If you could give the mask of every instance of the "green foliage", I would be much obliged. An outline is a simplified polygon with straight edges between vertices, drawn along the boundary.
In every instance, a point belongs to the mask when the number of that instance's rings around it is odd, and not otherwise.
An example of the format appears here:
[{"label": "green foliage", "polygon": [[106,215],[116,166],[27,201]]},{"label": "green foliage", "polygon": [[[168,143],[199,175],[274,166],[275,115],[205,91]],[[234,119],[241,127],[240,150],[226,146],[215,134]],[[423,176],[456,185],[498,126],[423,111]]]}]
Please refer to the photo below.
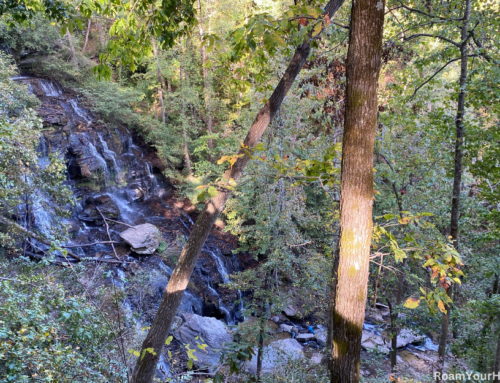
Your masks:
[{"label": "green foliage", "polygon": [[[8,268],[11,272],[9,277],[0,279],[0,374],[4,382],[29,382],[35,381],[60,382],[72,382],[77,375],[80,382],[121,382],[122,377],[119,365],[108,359],[110,348],[104,352],[103,346],[112,340],[112,335],[98,308],[83,298],[72,296],[62,284],[43,272],[44,265],[37,266],[26,260],[20,260],[17,265],[2,259],[0,265],[3,276]],[[20,272],[15,277],[10,277],[16,266]]]}]

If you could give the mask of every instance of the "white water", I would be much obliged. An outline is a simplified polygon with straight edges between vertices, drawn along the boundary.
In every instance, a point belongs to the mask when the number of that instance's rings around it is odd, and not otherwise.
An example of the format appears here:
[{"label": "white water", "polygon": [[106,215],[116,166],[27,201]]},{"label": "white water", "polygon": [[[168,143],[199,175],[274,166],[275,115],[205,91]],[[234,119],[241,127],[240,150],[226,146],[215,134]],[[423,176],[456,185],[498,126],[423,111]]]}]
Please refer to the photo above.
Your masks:
[{"label": "white water", "polygon": [[116,154],[108,148],[107,143],[104,139],[103,139],[101,134],[98,134],[99,139],[102,147],[103,148],[104,156],[105,158],[112,161],[113,163],[114,169],[117,174],[118,175],[121,169],[120,168],[117,163],[116,158]]},{"label": "white water", "polygon": [[150,188],[150,193],[153,194],[155,193],[158,187],[158,183],[156,177],[152,172],[152,167],[150,163],[146,162],[146,168],[148,175],[148,179],[150,180],[151,184]]},{"label": "white water", "polygon": [[160,268],[166,275],[170,277],[172,274],[173,270],[162,261],[160,260],[158,264]]},{"label": "white water", "polygon": [[86,110],[79,106],[78,101],[74,99],[69,100],[69,101],[72,107],[76,114],[86,122],[88,126],[92,121],[91,117],[88,114]]},{"label": "white water", "polygon": [[208,254],[215,260],[217,267],[217,269],[222,278],[224,284],[229,283],[230,279],[227,271],[222,260],[215,253],[208,249],[204,248],[203,251],[204,251]]},{"label": "white water", "polygon": [[93,158],[96,158],[100,166],[103,170],[106,176],[107,176],[108,172],[108,169],[106,161],[97,150],[95,146],[86,134],[84,133],[83,135],[87,142],[86,145],[89,149],[90,153]]},{"label": "white water", "polygon": [[50,81],[39,79],[39,83],[45,95],[51,97],[57,97],[61,96],[61,92],[60,91],[54,83]]},{"label": "white water", "polygon": [[137,218],[137,212],[135,212],[126,199],[122,197],[119,193],[109,193],[111,199],[115,202],[118,207],[120,211],[120,215],[123,221],[128,224],[133,224],[133,218],[131,217]]}]

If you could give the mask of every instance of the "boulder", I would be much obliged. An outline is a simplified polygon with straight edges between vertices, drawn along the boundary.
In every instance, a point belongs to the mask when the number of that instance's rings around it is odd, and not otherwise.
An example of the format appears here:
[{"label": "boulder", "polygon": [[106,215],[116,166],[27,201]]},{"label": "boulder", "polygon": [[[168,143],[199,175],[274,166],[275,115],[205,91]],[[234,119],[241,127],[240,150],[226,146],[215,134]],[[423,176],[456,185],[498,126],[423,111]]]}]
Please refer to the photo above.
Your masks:
[{"label": "boulder", "polygon": [[294,338],[298,341],[301,342],[305,342],[315,340],[315,335],[311,333],[302,333],[304,334],[299,334]]},{"label": "boulder", "polygon": [[364,350],[368,350],[377,349],[383,353],[389,353],[390,349],[390,345],[386,343],[383,337],[367,331],[363,330],[362,334],[362,338],[361,345]]},{"label": "boulder", "polygon": [[285,332],[289,332],[291,333],[292,331],[296,333],[298,332],[298,329],[292,325],[280,324],[280,329]]},{"label": "boulder", "polygon": [[101,214],[97,211],[96,206],[105,217],[115,220],[119,219],[120,211],[118,206],[109,195],[105,194],[95,198],[90,198],[87,200],[87,204],[81,212],[79,213],[78,218],[83,221],[88,222],[93,222],[99,225],[103,225],[104,223],[102,219]]},{"label": "boulder", "polygon": [[276,322],[274,323],[278,323],[280,321],[280,317],[278,316],[273,316],[272,318],[271,316],[271,321]]},{"label": "boulder", "polygon": [[311,363],[316,365],[321,364],[323,357],[323,355],[319,353],[314,353],[311,357],[310,361]]},{"label": "boulder", "polygon": [[[198,360],[193,363],[199,368],[207,367],[211,373],[218,367],[221,351],[224,344],[232,341],[233,337],[229,332],[225,324],[221,321],[211,317],[204,317],[194,314],[183,314],[182,318],[185,322],[174,333],[175,338],[184,345],[189,344],[191,349],[196,349],[195,354]],[[197,345],[207,344],[206,351],[201,350]]]},{"label": "boulder", "polygon": [[316,340],[319,345],[324,346],[326,345],[327,335],[326,329],[320,328],[316,330],[315,329]]},{"label": "boulder", "polygon": [[403,329],[399,332],[397,340],[397,348],[401,348],[407,346],[408,344],[421,342],[425,340],[425,337],[422,336],[417,334],[411,330],[407,329]]},{"label": "boulder", "polygon": [[139,200],[144,197],[144,192],[143,188],[136,184],[132,184],[125,192],[125,195],[128,201],[132,202],[138,200]]},{"label": "boulder", "polygon": [[[296,339],[283,339],[271,343],[263,349],[262,370],[263,373],[269,373],[275,370],[279,365],[287,363],[292,360],[301,359],[305,358],[302,347]],[[250,361],[246,362],[244,369],[248,374],[256,374],[257,368],[257,355],[254,355]]]},{"label": "boulder", "polygon": [[298,312],[292,305],[288,305],[283,311],[285,315],[289,317],[293,317],[297,316]]},{"label": "boulder", "polygon": [[132,227],[120,233],[120,237],[127,243],[131,246],[132,250],[133,251],[138,254],[153,254],[159,246],[163,239],[161,234],[157,227],[151,224],[147,223]]}]

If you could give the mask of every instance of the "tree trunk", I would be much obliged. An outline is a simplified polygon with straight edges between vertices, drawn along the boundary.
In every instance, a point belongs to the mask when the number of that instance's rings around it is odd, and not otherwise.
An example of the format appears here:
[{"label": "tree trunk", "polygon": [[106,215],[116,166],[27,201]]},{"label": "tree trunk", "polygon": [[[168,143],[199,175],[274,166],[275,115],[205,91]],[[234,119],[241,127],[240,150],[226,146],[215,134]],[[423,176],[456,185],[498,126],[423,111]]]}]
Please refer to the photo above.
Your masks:
[{"label": "tree trunk", "polygon": [[[207,66],[208,59],[208,55],[206,51],[206,47],[201,43],[201,54],[203,66],[203,71],[202,69],[204,88],[205,97],[206,117],[206,121],[208,134],[211,136],[213,129],[213,123],[211,110],[211,106],[210,85]],[[209,156],[209,160],[212,161],[213,141],[211,137],[208,140]],[[202,40],[204,34],[203,27],[203,18],[199,22],[199,26],[200,40]],[[198,5],[200,17],[201,19],[201,2],[202,1],[198,0]]]},{"label": "tree trunk", "polygon": [[189,153],[187,139],[188,141],[188,136],[186,127],[185,106],[185,102],[184,91],[185,93],[183,77],[184,62],[184,49],[182,53],[182,58],[179,71],[180,79],[181,96],[182,106],[181,114],[182,116],[182,121],[181,121],[183,133],[184,145],[185,166],[189,177],[192,174],[190,157]]},{"label": "tree trunk", "polygon": [[99,20],[97,20],[96,25],[99,33],[99,37],[101,45],[102,47],[106,46],[106,42],[107,44],[106,38],[103,27]]},{"label": "tree trunk", "polygon": [[496,357],[494,367],[495,378],[494,379],[494,383],[500,383],[500,332],[499,330],[499,334],[497,346]]},{"label": "tree trunk", "polygon": [[360,347],[367,295],[370,249],[373,225],[372,219],[373,191],[373,151],[378,109],[377,93],[381,59],[385,2],[381,0],[355,0],[352,7],[349,43],[346,70],[347,77],[345,121],[342,153],[340,227],[340,248],[334,317],[331,383],[359,383]]},{"label": "tree trunk", "polygon": [[88,23],[88,25],[85,38],[84,46],[83,46],[81,54],[84,55],[85,53],[88,42],[89,35],[91,27],[91,18],[89,18]]},{"label": "tree trunk", "polygon": [[[468,29],[471,10],[471,0],[465,0],[465,7],[461,32],[461,42],[460,49],[461,57],[458,104],[457,107],[457,113],[455,121],[456,125],[456,138],[455,149],[454,172],[450,229],[450,234],[457,252],[459,248],[459,229],[458,224],[459,218],[461,182],[463,170],[462,164],[463,156],[464,128],[465,102],[467,78],[468,52],[467,44],[468,38]],[[443,316],[441,329],[440,342],[438,352],[438,365],[437,370],[439,373],[435,376],[441,376],[444,368],[447,341],[449,329],[450,313],[451,308],[450,305],[445,305],[446,312]],[[450,288],[447,293],[452,297],[452,289]],[[440,382],[439,377],[435,381]]]},{"label": "tree trunk", "polygon": [[333,367],[334,369],[332,356],[333,344],[333,339],[334,311],[338,276],[337,276],[339,257],[339,248],[340,244],[339,242],[340,236],[337,241],[332,268],[332,272],[330,284],[329,299],[329,304],[328,308],[329,310],[327,326],[327,335],[326,346],[329,351],[328,364],[328,370],[330,374],[330,379],[332,379]]},{"label": "tree trunk", "polygon": [[[155,373],[155,369],[176,313],[201,250],[215,221],[218,217],[231,193],[228,189],[220,188],[218,195],[209,200],[203,211],[199,216],[184,247],[164,293],[156,315],[141,348],[141,353],[148,348],[154,348],[156,355],[145,351],[144,357],[137,360],[131,383],[150,383]],[[278,110],[309,55],[311,48],[310,41],[306,41],[297,47],[296,51],[283,76],[267,102],[258,113],[244,141],[246,147],[252,148],[259,143],[263,134]],[[231,179],[238,181],[250,158],[246,150],[240,149],[238,153],[243,156],[238,158],[231,168],[226,171],[223,177],[227,182]],[[331,19],[333,15],[342,5],[344,0],[330,0],[325,9],[325,13]]]},{"label": "tree trunk", "polygon": [[157,46],[155,41],[152,37],[151,40],[153,48],[153,52],[155,57],[157,72],[157,76],[159,84],[160,84],[158,88],[158,94],[161,110],[162,122],[163,126],[165,126],[166,118],[163,95],[164,89],[166,89],[165,81],[161,73]]},{"label": "tree trunk", "polygon": [[71,35],[69,29],[66,30],[66,34],[68,41],[68,43],[70,51],[70,60],[67,61],[71,61],[75,60],[76,56],[75,49],[71,39]]}]

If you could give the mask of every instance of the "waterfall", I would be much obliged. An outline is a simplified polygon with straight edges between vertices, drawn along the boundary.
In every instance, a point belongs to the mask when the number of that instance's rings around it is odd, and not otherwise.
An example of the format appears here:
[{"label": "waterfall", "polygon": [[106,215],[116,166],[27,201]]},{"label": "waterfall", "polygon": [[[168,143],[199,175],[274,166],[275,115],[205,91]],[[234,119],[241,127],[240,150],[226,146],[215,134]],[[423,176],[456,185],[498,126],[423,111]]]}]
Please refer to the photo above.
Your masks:
[{"label": "waterfall", "polygon": [[215,260],[219,274],[220,274],[224,284],[231,282],[224,264],[221,258],[217,256],[214,252],[204,247],[203,251],[204,251],[208,254]]},{"label": "waterfall", "polygon": [[86,141],[86,146],[87,146],[92,157],[97,159],[98,162],[100,166],[107,177],[108,172],[107,162],[106,161],[97,150],[95,146],[85,133],[83,133],[83,135],[87,142]]},{"label": "waterfall", "polygon": [[39,81],[40,86],[42,89],[45,95],[49,97],[57,97],[61,96],[61,92],[53,82],[41,79]]},{"label": "waterfall", "polygon": [[223,312],[226,320],[227,324],[231,324],[233,323],[230,311],[225,307],[224,306],[220,297],[216,290],[211,286],[208,283],[207,287],[212,293],[214,295],[218,297],[219,301],[219,310]]},{"label": "waterfall", "polygon": [[151,183],[151,186],[149,187],[151,195],[155,193],[158,186],[158,183],[156,177],[152,172],[152,167],[150,163],[146,162],[146,169],[148,174],[148,178]]},{"label": "waterfall", "polygon": [[114,169],[118,177],[120,170],[121,170],[117,163],[116,158],[116,154],[108,148],[107,143],[104,139],[103,139],[101,134],[98,134],[98,135],[103,151],[104,158],[113,162]]},{"label": "waterfall", "polygon": [[87,123],[87,127],[92,121],[92,120],[90,116],[88,114],[86,110],[80,107],[77,100],[76,99],[72,99],[68,101],[71,105],[75,113]]}]

